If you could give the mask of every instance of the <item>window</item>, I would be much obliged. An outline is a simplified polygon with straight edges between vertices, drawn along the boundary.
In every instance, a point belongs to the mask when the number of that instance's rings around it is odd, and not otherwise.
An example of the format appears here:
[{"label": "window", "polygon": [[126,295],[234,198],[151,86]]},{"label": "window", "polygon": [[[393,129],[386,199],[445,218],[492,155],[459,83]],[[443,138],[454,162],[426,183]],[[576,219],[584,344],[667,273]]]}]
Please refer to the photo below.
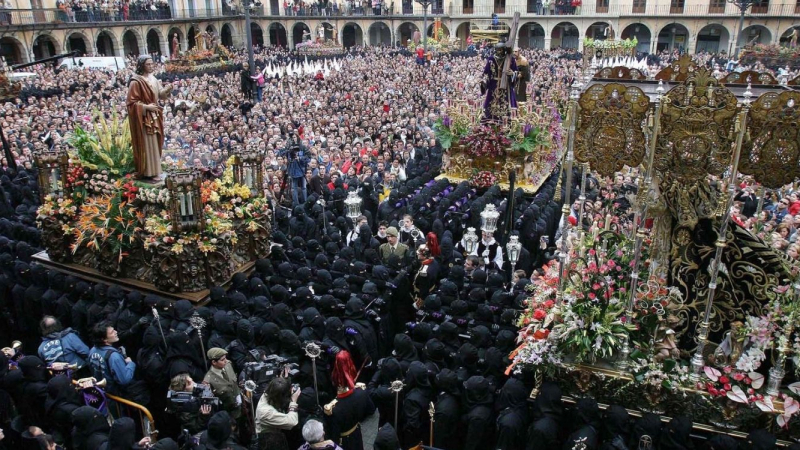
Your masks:
[{"label": "window", "polygon": [[494,0],[494,13],[497,14],[503,14],[505,13],[506,1],[504,0]]},{"label": "window", "polygon": [[753,14],[765,14],[768,12],[769,8],[769,0],[762,0],[754,3],[752,7],[751,12]]},{"label": "window", "polygon": [[633,6],[632,13],[637,14],[644,14],[646,11],[646,0],[633,0]]},{"label": "window", "polygon": [[464,14],[473,14],[474,10],[474,0],[462,0],[463,15]]},{"label": "window", "polygon": [[608,13],[609,4],[609,0],[596,0],[596,12],[599,13]]},{"label": "window", "polygon": [[722,14],[725,12],[726,0],[710,0],[708,14]]},{"label": "window", "polygon": [[683,13],[685,0],[671,0],[670,9],[670,14],[681,14]]}]

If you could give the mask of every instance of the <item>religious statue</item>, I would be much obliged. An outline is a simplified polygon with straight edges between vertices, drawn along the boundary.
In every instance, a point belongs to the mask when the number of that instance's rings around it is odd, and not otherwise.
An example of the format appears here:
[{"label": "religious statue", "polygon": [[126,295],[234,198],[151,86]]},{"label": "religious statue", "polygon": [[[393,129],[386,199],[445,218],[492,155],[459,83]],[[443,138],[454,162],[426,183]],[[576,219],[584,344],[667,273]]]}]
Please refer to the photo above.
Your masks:
[{"label": "religious statue", "polygon": [[310,41],[311,39],[311,35],[309,30],[307,29],[305,29],[302,34],[302,38],[303,42]]},{"label": "religious statue", "polygon": [[681,324],[681,319],[677,316],[673,314],[668,314],[666,318],[662,320],[657,329],[654,342],[655,360],[660,362],[666,359],[680,359],[680,350],[678,346],[674,328]]},{"label": "religious statue", "polygon": [[797,28],[794,28],[791,35],[790,40],[790,46],[791,48],[795,48],[797,46],[798,36],[800,33]]},{"label": "religious statue", "polygon": [[199,51],[203,51],[207,50],[206,47],[206,37],[207,33],[203,31],[199,31],[195,36],[195,40],[197,48]]},{"label": "religious statue", "polygon": [[526,58],[520,54],[519,49],[515,49],[514,53],[516,65],[519,72],[516,89],[516,98],[518,103],[523,104],[527,102],[527,84],[530,80],[531,76],[530,65]]},{"label": "religious statue", "polygon": [[179,52],[179,42],[178,38],[177,33],[173,33],[173,35],[171,47],[171,54],[170,56],[173,60],[178,58]]},{"label": "religious statue", "polygon": [[325,40],[325,29],[324,25],[320,25],[317,30],[319,42],[324,42]]},{"label": "religious statue", "polygon": [[[509,51],[512,44],[502,42],[495,45],[495,54],[488,57],[483,73],[485,79],[481,83],[481,90],[486,96],[483,104],[484,112],[483,121],[496,121],[510,115],[510,110],[517,107],[516,93],[513,85],[516,78],[515,74],[517,70],[516,61]],[[507,83],[500,83],[503,77],[507,77]],[[506,68],[506,58],[510,58],[508,68]],[[506,84],[505,88],[501,84]]]},{"label": "religious statue", "polygon": [[604,30],[604,36],[605,36],[607,40],[613,41],[615,37],[615,34],[612,26],[609,24]]},{"label": "religious statue", "polygon": [[159,178],[161,174],[161,158],[164,136],[163,109],[158,103],[159,99],[165,99],[172,89],[171,85],[163,87],[161,83],[153,74],[154,64],[152,58],[148,55],[138,57],[135,73],[130,79],[126,103],[131,134],[131,140],[136,177],[141,178]]}]

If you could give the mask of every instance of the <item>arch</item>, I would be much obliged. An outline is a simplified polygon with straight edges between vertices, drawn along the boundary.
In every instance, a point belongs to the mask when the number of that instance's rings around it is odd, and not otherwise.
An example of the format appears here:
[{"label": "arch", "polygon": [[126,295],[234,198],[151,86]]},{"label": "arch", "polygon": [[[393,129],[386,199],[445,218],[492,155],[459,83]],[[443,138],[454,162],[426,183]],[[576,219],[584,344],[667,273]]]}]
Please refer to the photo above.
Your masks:
[{"label": "arch", "polygon": [[58,42],[56,40],[53,36],[47,33],[43,33],[36,37],[33,43],[33,53],[36,60],[59,54],[61,53]]},{"label": "arch", "polygon": [[308,25],[303,22],[296,22],[292,28],[292,35],[293,37],[292,41],[295,46],[303,41],[303,35],[306,31],[308,34],[310,36],[311,31]]},{"label": "arch", "polygon": [[368,30],[369,40],[369,44],[372,46],[391,46],[392,40],[390,28],[383,22],[378,21],[371,24]]},{"label": "arch", "polygon": [[264,46],[264,41],[263,30],[259,24],[255,22],[251,22],[250,27],[251,25],[251,29],[252,45],[262,47]]},{"label": "arch", "polygon": [[12,65],[28,62],[27,55],[24,45],[20,40],[10,36],[4,36],[0,41],[0,48],[7,62]]},{"label": "arch", "polygon": [[349,22],[351,23],[346,23],[342,29],[342,33],[341,40],[344,47],[347,48],[355,46],[363,46],[364,43],[363,32],[362,28],[357,23]]},{"label": "arch", "polygon": [[723,52],[727,52],[729,47],[730,35],[726,27],[721,24],[713,23],[705,26],[698,32],[695,45],[695,52],[699,52],[703,51],[712,53]]},{"label": "arch", "polygon": [[116,53],[119,46],[118,45],[116,38],[112,32],[108,30],[102,30],[97,34],[96,41],[96,46],[97,54],[107,56],[116,56]]},{"label": "arch", "polygon": [[624,28],[620,36],[621,39],[631,39],[636,38],[638,42],[637,47],[637,52],[649,53],[650,51],[652,39],[652,33],[650,29],[647,25],[640,23],[632,23]]},{"label": "arch", "polygon": [[611,25],[607,22],[595,22],[587,28],[586,32],[585,37],[590,38],[597,40],[605,40],[610,37],[606,34],[606,29]]},{"label": "arch", "polygon": [[560,22],[551,30],[551,49],[560,48],[558,47],[564,48],[577,49],[579,44],[579,31],[577,27],[570,22]]},{"label": "arch", "polygon": [[455,36],[461,43],[463,48],[465,48],[467,40],[470,35],[470,29],[471,25],[470,22],[464,22],[457,26]]},{"label": "arch", "polygon": [[279,47],[286,48],[288,44],[287,35],[286,29],[282,23],[274,22],[270,24],[268,29],[269,35],[270,45]]},{"label": "arch", "polygon": [[798,26],[793,26],[789,28],[784,32],[781,35],[779,39],[779,44],[783,44],[787,46],[790,46],[792,34],[795,29],[797,29],[800,34],[800,25],[796,25]]},{"label": "arch", "polygon": [[90,41],[84,33],[76,31],[68,35],[65,40],[64,47],[66,51],[78,51],[80,55],[84,55],[88,54],[88,49],[92,48]]},{"label": "arch", "polygon": [[521,48],[531,48],[544,49],[545,45],[545,38],[546,34],[544,28],[539,24],[535,22],[527,22],[520,27],[519,32],[518,46]]},{"label": "arch", "polygon": [[187,39],[188,45],[187,50],[189,50],[193,49],[196,45],[196,41],[195,37],[198,32],[194,25],[190,27],[187,33]]},{"label": "arch", "polygon": [[161,31],[157,28],[152,28],[147,32],[146,39],[146,45],[148,53],[163,52],[162,47],[162,42],[165,42],[162,38]]},{"label": "arch", "polygon": [[215,34],[217,33],[217,29],[216,28],[213,24],[210,24],[206,26],[205,30],[206,32]]},{"label": "arch", "polygon": [[132,55],[137,56],[140,54],[139,41],[137,34],[133,30],[129,29],[124,32],[122,36],[124,55]]},{"label": "arch", "polygon": [[[441,29],[444,37],[448,37],[450,36],[450,32],[448,28],[445,24],[441,23]],[[435,24],[433,24],[433,23],[429,25],[427,30],[427,34],[429,38],[433,37],[433,33]]]},{"label": "arch", "polygon": [[673,50],[677,49],[682,50],[688,48],[688,40],[690,35],[687,27],[680,23],[675,22],[666,25],[659,31],[656,49],[657,53],[663,50]]},{"label": "arch", "polygon": [[221,29],[220,41],[223,46],[228,47],[233,47],[233,29],[231,25],[227,23],[224,23]]},{"label": "arch", "polygon": [[406,46],[410,40],[412,40],[415,34],[420,31],[417,25],[411,22],[402,22],[398,27],[396,35],[396,39],[401,46]]},{"label": "arch", "polygon": [[737,41],[737,46],[741,48],[747,45],[754,44],[770,44],[772,40],[772,34],[770,30],[763,25],[751,25],[744,28],[739,34]]}]

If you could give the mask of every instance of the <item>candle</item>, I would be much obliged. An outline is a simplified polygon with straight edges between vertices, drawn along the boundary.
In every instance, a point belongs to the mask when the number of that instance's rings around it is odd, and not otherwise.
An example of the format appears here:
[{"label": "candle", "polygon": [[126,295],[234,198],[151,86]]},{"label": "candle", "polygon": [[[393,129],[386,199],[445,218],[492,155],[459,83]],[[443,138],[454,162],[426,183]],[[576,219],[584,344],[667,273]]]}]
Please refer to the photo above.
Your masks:
[{"label": "candle", "polygon": [[191,216],[194,214],[193,209],[193,196],[192,192],[188,192],[186,195],[187,211],[189,216]]},{"label": "candle", "polygon": [[607,214],[605,220],[605,229],[606,231],[610,230],[611,221],[612,217],[611,214]]},{"label": "candle", "polygon": [[186,214],[185,200],[185,195],[182,193],[179,194],[180,211],[181,217],[185,216]]},{"label": "candle", "polygon": [[599,234],[599,229],[597,226],[593,226],[592,229],[592,241],[595,242],[596,242]]}]

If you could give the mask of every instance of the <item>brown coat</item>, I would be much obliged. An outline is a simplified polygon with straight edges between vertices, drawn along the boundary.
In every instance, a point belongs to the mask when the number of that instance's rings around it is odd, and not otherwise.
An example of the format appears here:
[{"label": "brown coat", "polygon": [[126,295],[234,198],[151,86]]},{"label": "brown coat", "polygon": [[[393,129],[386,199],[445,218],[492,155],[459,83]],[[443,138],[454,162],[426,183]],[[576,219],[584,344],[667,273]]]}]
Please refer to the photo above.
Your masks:
[{"label": "brown coat", "polygon": [[[144,105],[157,104],[159,99],[144,77],[137,75],[132,75],[130,82],[126,103],[131,133],[131,137],[136,173],[145,173],[145,135],[157,135],[159,158],[162,152],[164,131],[163,126],[163,116],[161,111],[155,112],[148,112],[146,116],[142,113]],[[163,91],[161,96],[166,97],[167,91]]]}]

